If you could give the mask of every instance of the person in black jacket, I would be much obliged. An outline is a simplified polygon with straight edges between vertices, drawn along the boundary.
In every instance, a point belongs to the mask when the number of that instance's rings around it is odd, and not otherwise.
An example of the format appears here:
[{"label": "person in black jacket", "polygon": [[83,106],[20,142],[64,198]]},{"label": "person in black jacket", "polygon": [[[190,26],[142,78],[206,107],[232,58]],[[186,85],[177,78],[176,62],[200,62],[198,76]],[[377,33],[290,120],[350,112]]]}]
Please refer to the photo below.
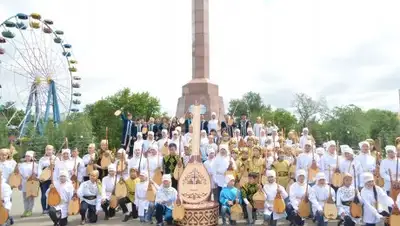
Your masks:
[{"label": "person in black jacket", "polygon": [[192,113],[188,113],[188,116],[186,120],[185,118],[184,127],[184,133],[190,132],[189,131],[189,127],[192,123],[193,117]]},{"label": "person in black jacket", "polygon": [[250,125],[251,122],[247,119],[247,114],[243,113],[241,117],[241,119],[239,123],[238,127],[240,130],[240,134],[243,138],[247,136],[248,135],[247,130],[247,129]]},{"label": "person in black jacket", "polygon": [[232,117],[228,114],[226,115],[225,116],[225,120],[221,122],[221,129],[229,134],[230,137],[233,137],[233,133],[235,128],[236,128],[236,124],[234,120],[232,125],[229,125],[229,121]]},{"label": "person in black jacket", "polygon": [[205,115],[201,114],[200,130],[200,131],[205,130],[206,132],[207,134],[208,132],[208,121],[206,121],[204,116]]}]

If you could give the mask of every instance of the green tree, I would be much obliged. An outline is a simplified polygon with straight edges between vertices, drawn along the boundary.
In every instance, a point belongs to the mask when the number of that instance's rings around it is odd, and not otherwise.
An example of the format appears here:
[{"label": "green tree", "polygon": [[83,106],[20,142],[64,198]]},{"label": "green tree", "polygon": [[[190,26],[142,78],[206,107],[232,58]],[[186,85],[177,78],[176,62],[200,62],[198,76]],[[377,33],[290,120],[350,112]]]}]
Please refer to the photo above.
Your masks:
[{"label": "green tree", "polygon": [[96,138],[97,143],[100,139],[105,139],[106,135],[106,128],[108,128],[108,132],[109,148],[120,148],[121,139],[122,125],[120,117],[115,117],[114,112],[119,109],[123,109],[124,113],[129,112],[136,118],[143,118],[147,120],[150,117],[156,117],[161,116],[159,100],[155,97],[151,96],[148,92],[138,93],[132,93],[129,88],[126,88],[113,95],[98,101],[91,105],[86,106],[85,111],[90,118],[93,129],[93,134]]},{"label": "green tree", "polygon": [[397,113],[385,110],[377,109],[371,109],[365,112],[366,122],[369,127],[369,132],[370,138],[375,139],[380,138],[383,146],[388,145],[393,145],[396,137],[398,136],[399,121],[397,118]]},{"label": "green tree", "polygon": [[316,121],[318,116],[323,117],[326,113],[327,109],[326,99],[322,98],[318,100],[314,100],[309,96],[303,93],[299,93],[297,94],[296,94],[294,99],[292,103],[292,107],[294,107],[298,117],[301,127],[307,127],[310,121]]},{"label": "green tree", "polygon": [[[288,132],[289,131],[292,129],[295,129],[296,131],[297,124],[297,120],[295,116],[291,113],[284,109],[280,108],[279,108],[274,111],[272,111],[272,115],[273,121],[280,129],[284,128],[284,130]],[[268,121],[271,121],[271,117],[270,120]]]},{"label": "green tree", "polygon": [[233,99],[229,102],[229,106],[228,110],[229,114],[233,114],[236,116],[240,116],[243,114],[247,114],[249,118],[253,121],[254,121],[256,117],[260,116],[264,113],[269,110],[271,110],[271,107],[264,104],[262,99],[259,93],[251,92],[247,92],[239,99]]}]

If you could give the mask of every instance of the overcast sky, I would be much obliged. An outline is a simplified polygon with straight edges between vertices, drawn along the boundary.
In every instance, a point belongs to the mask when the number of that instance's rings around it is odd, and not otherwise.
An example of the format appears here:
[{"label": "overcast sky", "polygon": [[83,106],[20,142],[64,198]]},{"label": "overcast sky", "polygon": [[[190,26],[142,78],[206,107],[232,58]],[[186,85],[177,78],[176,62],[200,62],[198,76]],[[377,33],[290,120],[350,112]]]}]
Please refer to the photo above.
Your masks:
[{"label": "overcast sky", "polygon": [[[265,102],[277,107],[289,107],[295,92],[303,92],[315,98],[325,96],[331,106],[338,105],[355,104],[365,108],[385,108],[395,111],[399,109],[398,92],[400,77],[400,1],[336,0],[332,1],[310,0],[210,0],[210,79],[219,85],[226,107],[230,99],[238,98],[248,91],[260,92]],[[126,86],[135,91],[147,91],[161,99],[162,110],[175,115],[177,101],[182,92],[182,86],[191,79],[191,0],[185,0],[44,0],[2,0],[0,6],[0,22],[19,12],[28,14],[35,12],[41,13],[43,17],[53,19],[56,27],[64,31],[68,42],[72,44],[78,63],[79,74],[82,78],[82,99],[84,104],[92,103]]]}]

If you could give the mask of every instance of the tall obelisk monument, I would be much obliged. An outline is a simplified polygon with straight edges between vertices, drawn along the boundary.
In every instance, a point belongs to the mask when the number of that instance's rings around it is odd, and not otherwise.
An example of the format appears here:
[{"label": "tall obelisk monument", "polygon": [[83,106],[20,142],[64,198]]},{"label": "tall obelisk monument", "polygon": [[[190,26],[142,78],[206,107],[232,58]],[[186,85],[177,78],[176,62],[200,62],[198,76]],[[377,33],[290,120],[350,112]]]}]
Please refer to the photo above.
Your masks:
[{"label": "tall obelisk monument", "polygon": [[209,81],[210,76],[209,73],[209,13],[208,11],[209,7],[208,0],[192,0],[192,76],[192,80],[182,87],[182,96],[178,100],[176,115],[178,117],[183,117],[188,108],[196,102],[206,107],[205,115],[208,120],[211,116],[212,112],[215,112],[219,120],[223,120],[225,112],[223,98],[219,96],[218,85],[214,84]]}]

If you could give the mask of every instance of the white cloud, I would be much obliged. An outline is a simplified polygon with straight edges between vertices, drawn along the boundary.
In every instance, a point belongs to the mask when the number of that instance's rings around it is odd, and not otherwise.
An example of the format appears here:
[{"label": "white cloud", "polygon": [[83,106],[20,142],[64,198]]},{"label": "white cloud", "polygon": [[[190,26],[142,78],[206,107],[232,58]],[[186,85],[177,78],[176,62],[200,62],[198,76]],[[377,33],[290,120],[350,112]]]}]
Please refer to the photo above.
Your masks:
[{"label": "white cloud", "polygon": [[[262,93],[266,101],[276,106],[288,107],[292,93],[304,92],[314,97],[324,94],[332,105],[356,104],[364,108],[380,107],[393,110],[398,110],[398,98],[397,89],[392,87],[388,90],[382,85],[375,87],[381,77],[392,76],[399,69],[400,55],[400,15],[397,11],[400,5],[399,1],[383,1],[355,0],[351,1],[285,0],[210,0],[210,70],[211,80],[219,85],[220,91],[227,105],[230,99],[239,97],[250,90]],[[75,55],[79,62],[79,74],[82,78],[82,100],[86,104],[113,93],[124,87],[128,87],[135,91],[149,91],[160,98],[164,110],[174,115],[178,98],[181,96],[181,87],[191,79],[191,0],[157,0],[135,1],[123,0],[111,2],[104,0],[62,0],[58,1],[44,0],[39,1],[5,0],[0,7],[0,21],[11,15],[21,12],[26,13],[39,12],[46,18],[51,18],[57,27],[65,31],[65,36],[73,46]],[[282,94],[282,90],[289,93]]]}]

